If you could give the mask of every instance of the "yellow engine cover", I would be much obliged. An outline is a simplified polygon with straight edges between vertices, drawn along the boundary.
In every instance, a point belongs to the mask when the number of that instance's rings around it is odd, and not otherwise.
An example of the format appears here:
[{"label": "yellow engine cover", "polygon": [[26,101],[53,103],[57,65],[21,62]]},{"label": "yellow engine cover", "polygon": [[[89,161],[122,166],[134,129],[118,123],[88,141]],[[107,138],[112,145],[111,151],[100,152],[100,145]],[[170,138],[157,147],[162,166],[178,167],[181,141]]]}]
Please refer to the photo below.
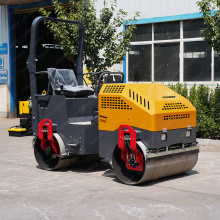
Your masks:
[{"label": "yellow engine cover", "polygon": [[31,103],[28,101],[19,101],[19,112],[20,116],[22,114],[29,114],[30,112],[28,105]]},{"label": "yellow engine cover", "polygon": [[142,129],[153,131],[161,131],[165,129],[169,130],[174,129],[186,128],[187,126],[196,127],[196,110],[190,102],[185,98],[162,84],[103,84],[102,88],[99,94],[99,130],[112,131],[116,130],[121,124],[125,124]]}]

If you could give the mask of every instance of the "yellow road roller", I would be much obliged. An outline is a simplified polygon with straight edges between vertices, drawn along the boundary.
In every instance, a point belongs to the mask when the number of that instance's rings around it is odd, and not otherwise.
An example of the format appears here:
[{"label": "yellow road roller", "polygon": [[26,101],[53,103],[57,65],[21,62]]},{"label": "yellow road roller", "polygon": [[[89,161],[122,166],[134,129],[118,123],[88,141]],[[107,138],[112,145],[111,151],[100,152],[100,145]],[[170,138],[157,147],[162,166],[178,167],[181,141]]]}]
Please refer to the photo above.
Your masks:
[{"label": "yellow road roller", "polygon": [[[162,84],[126,84],[122,73],[104,71],[100,72],[83,74],[83,56],[84,26],[79,22],[51,18],[39,17],[32,22],[30,53],[27,63],[30,74],[32,109],[33,132],[35,136],[33,141],[35,158],[41,168],[47,170],[54,170],[69,166],[79,162],[84,162],[106,158],[112,160],[113,169],[118,179],[125,184],[134,185],[144,182],[189,171],[197,164],[199,149],[196,143],[196,110],[188,100]],[[40,22],[47,20],[77,25],[79,29],[79,38],[78,53],[74,70],[50,68],[44,71],[36,72],[36,66],[37,58],[36,54],[37,28]],[[36,76],[40,74],[48,74],[48,85],[46,94],[38,94]],[[83,78],[90,74],[95,81],[94,89],[84,85]]]}]

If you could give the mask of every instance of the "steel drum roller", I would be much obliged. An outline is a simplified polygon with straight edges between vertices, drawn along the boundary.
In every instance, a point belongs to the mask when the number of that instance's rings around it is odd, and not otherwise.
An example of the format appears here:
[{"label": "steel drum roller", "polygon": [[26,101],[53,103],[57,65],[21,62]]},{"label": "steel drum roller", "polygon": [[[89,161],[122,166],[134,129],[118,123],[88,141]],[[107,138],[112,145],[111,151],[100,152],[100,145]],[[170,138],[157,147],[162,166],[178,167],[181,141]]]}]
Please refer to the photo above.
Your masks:
[{"label": "steel drum roller", "polygon": [[134,185],[148,181],[170,176],[186,172],[192,169],[196,165],[198,158],[198,147],[194,145],[193,150],[189,149],[183,150],[178,153],[174,150],[174,153],[171,152],[166,155],[165,154],[157,157],[156,156],[152,157],[146,152],[146,147],[141,141],[137,141],[137,148],[143,154],[144,160],[144,167],[142,171],[136,171],[127,169],[125,164],[121,157],[120,149],[116,146],[113,153],[112,162],[113,168],[115,173],[119,180],[126,184]]},{"label": "steel drum roller", "polygon": [[75,164],[80,164],[92,162],[99,161],[100,159],[98,155],[91,155],[87,156],[73,155],[69,156],[67,155],[65,150],[65,146],[62,139],[59,134],[55,133],[53,134],[54,140],[58,141],[57,142],[59,147],[59,152],[60,152],[59,156],[57,156],[53,155],[54,152],[52,151],[48,153],[42,149],[41,145],[41,141],[38,137],[33,143],[34,151],[35,158],[40,167],[45,170],[56,170],[58,169],[70,167]]}]

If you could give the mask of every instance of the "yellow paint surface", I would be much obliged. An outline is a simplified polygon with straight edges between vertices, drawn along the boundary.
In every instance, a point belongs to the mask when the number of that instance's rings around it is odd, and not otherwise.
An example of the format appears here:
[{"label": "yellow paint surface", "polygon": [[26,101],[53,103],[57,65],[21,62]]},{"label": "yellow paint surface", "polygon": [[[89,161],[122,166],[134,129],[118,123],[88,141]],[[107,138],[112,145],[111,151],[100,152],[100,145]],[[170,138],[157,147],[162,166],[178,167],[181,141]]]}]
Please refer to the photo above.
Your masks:
[{"label": "yellow paint surface", "polygon": [[196,127],[196,110],[188,100],[162,84],[104,84],[99,94],[99,130],[114,131],[122,124],[126,124],[135,127],[151,131],[161,131],[166,128],[168,130],[174,129],[187,128],[187,126]]},{"label": "yellow paint surface", "polygon": [[29,107],[27,106],[31,103],[28,101],[19,101],[19,112],[20,116],[22,114],[29,114]]}]

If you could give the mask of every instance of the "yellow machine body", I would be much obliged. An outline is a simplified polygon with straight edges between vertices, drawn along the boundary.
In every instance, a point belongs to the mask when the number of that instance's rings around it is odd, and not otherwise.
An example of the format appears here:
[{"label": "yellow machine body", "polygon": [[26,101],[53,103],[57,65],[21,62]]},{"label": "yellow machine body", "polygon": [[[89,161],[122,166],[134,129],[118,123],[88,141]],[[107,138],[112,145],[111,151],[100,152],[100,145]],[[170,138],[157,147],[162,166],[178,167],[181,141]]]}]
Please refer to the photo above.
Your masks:
[{"label": "yellow machine body", "polygon": [[28,101],[19,101],[19,113],[20,115],[25,114],[29,114],[30,112],[30,110],[28,106],[29,106],[30,102]]},{"label": "yellow machine body", "polygon": [[123,124],[127,124],[134,127],[150,131],[161,131],[164,129],[168,130],[192,127],[196,127],[196,110],[190,102],[190,101],[185,98],[162,84],[104,84],[99,94],[99,130],[108,131],[113,131]]}]

